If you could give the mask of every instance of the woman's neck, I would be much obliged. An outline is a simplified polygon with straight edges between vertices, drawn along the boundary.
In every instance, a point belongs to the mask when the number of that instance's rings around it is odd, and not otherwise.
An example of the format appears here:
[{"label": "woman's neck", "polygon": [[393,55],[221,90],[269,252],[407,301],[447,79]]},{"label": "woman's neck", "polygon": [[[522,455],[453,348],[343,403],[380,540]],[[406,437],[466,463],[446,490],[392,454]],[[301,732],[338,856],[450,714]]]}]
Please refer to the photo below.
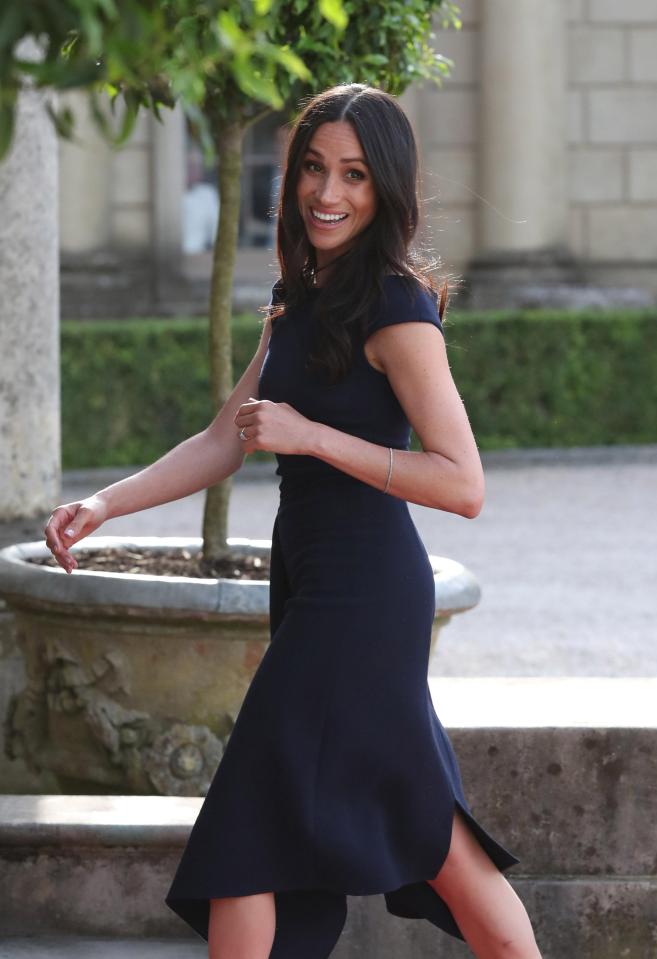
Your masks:
[{"label": "woman's neck", "polygon": [[331,269],[335,263],[340,260],[346,255],[348,251],[345,252],[324,261],[323,258],[317,258],[317,264],[311,274],[313,287],[319,288],[325,285],[329,278],[332,271]]}]

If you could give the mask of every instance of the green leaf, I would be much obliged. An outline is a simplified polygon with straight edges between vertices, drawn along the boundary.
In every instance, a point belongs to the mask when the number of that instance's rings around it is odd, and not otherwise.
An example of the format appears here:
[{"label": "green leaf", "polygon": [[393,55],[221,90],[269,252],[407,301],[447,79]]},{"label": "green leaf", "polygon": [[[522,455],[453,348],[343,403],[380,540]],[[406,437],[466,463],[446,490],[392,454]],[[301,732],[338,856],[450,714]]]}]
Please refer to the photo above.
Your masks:
[{"label": "green leaf", "polygon": [[233,67],[234,73],[237,83],[246,94],[271,105],[275,109],[279,109],[284,105],[279,92],[271,78],[259,76],[253,68],[252,63],[244,56],[236,58]]},{"label": "green leaf", "polygon": [[55,84],[59,90],[64,90],[88,86],[99,80],[102,74],[102,68],[95,61],[82,61],[71,66],[62,63],[56,64],[49,81]]},{"label": "green leaf", "polygon": [[[140,94],[133,90],[122,91],[124,107],[124,113],[118,131],[114,129],[106,113],[101,104],[97,91],[93,90],[90,93],[90,105],[93,118],[107,140],[115,147],[121,146],[129,137],[133,130],[142,100]],[[115,111],[116,97],[110,101],[111,111]]]},{"label": "green leaf", "polygon": [[0,13],[0,51],[7,51],[10,53],[14,44],[25,32],[24,16],[24,11],[21,4],[15,2],[7,5]]},{"label": "green leaf", "polygon": [[189,102],[181,99],[181,104],[183,111],[189,120],[200,144],[202,148],[204,161],[207,166],[212,165],[216,160],[216,149],[212,135],[208,118],[202,111],[195,102]]},{"label": "green leaf", "polygon": [[75,118],[71,109],[67,106],[57,110],[50,102],[46,102],[46,110],[52,121],[55,127],[57,134],[63,138],[68,140],[72,139],[75,125]]},{"label": "green leaf", "polygon": [[312,74],[301,58],[294,53],[287,47],[274,48],[273,53],[278,62],[287,69],[288,72],[293,74],[303,80],[308,81],[312,79]]},{"label": "green leaf", "polygon": [[69,59],[74,52],[76,46],[79,42],[79,33],[71,33],[65,40],[61,47],[60,52],[64,59]]},{"label": "green leaf", "polygon": [[341,0],[319,0],[319,8],[322,15],[340,31],[345,29],[349,21],[349,19],[343,7]]},{"label": "green leaf", "polygon": [[114,143],[118,146],[124,144],[130,136],[133,131],[137,118],[141,101],[139,94],[133,90],[129,90],[124,93],[125,110],[120,131]]},{"label": "green leaf", "polygon": [[116,19],[118,12],[114,0],[96,0],[100,9],[102,10],[107,18],[111,20]]},{"label": "green leaf", "polygon": [[221,38],[228,48],[237,51],[241,51],[251,46],[251,44],[229,11],[221,11],[217,17],[217,24]]},{"label": "green leaf", "polygon": [[[0,105],[0,160],[4,158],[8,151],[12,141],[15,123],[15,102],[2,102]],[[6,91],[3,99],[6,100]]]}]

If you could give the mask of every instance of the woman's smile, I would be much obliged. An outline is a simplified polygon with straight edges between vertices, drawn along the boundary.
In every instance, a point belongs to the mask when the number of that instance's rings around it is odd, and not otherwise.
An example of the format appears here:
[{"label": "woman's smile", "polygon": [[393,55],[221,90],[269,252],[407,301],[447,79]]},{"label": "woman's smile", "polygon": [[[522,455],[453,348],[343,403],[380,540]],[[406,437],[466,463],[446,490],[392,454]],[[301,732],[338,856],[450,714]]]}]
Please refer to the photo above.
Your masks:
[{"label": "woman's smile", "polygon": [[309,210],[310,214],[308,220],[312,227],[316,227],[320,229],[334,229],[342,224],[346,220],[349,215],[348,213],[336,213],[320,210],[319,208],[311,206]]}]

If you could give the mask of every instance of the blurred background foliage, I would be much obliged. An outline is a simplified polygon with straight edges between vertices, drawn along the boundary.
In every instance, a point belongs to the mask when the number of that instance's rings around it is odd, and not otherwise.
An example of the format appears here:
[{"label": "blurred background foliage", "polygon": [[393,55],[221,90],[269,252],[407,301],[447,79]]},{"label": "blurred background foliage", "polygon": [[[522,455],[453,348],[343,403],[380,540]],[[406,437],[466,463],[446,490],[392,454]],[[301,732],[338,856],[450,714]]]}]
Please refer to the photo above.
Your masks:
[{"label": "blurred background foliage", "polygon": [[[653,310],[597,310],[451,313],[444,324],[451,365],[480,449],[643,443],[657,442],[657,327]],[[62,367],[62,431],[64,468],[146,464],[164,453],[170,446],[206,426],[208,414],[208,386],[206,322],[198,317],[172,320],[149,319],[63,323],[61,343]],[[233,375],[237,380],[253,356],[260,334],[262,318],[246,313],[233,319]],[[270,453],[252,453],[254,459],[274,459]]]},{"label": "blurred background foliage", "polygon": [[[5,0],[0,9],[0,158],[6,153],[12,138],[17,93],[25,82],[55,90],[86,89],[95,119],[107,139],[119,145],[130,135],[140,106],[158,113],[162,106],[171,107],[178,98],[201,127],[207,149],[212,151],[212,137],[206,121],[208,110],[227,123],[266,107],[276,110],[296,108],[299,97],[333,84],[358,80],[399,94],[414,80],[425,78],[439,82],[449,71],[450,60],[435,52],[430,43],[433,12],[440,9],[443,26],[461,27],[457,4],[443,0],[391,0],[383,5],[352,0],[150,0]],[[61,136],[72,137],[75,120],[69,106],[47,105]],[[113,118],[105,107],[102,91],[124,107]]]}]

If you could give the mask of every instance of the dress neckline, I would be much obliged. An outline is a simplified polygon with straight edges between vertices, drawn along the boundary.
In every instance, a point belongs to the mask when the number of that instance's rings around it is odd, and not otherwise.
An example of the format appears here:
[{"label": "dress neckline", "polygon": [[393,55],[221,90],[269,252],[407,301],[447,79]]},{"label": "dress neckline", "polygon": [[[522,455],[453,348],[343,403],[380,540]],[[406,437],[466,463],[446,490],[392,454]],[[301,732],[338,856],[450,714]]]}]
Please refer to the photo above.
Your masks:
[{"label": "dress neckline", "polygon": [[[384,275],[384,281],[387,279],[392,277],[397,278],[405,278],[400,274],[389,273]],[[307,290],[308,293],[317,293],[321,291],[324,287],[308,287]]]}]

